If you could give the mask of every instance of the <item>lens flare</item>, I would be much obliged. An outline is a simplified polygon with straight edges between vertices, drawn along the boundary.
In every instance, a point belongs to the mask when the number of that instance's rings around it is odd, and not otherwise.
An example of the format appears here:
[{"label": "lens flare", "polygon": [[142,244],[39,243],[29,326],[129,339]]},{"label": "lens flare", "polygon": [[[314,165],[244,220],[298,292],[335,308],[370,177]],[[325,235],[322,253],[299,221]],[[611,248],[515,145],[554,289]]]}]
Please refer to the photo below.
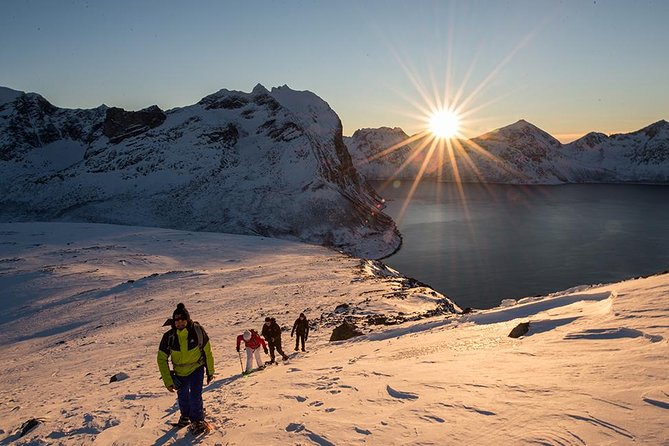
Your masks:
[{"label": "lens flare", "polygon": [[[406,58],[391,46],[397,62],[417,91],[413,95],[403,91],[396,91],[415,111],[402,106],[398,112],[414,119],[419,128],[413,130],[413,134],[370,155],[363,163],[370,163],[387,156],[390,161],[386,165],[394,165],[395,171],[380,188],[380,192],[390,186],[396,188],[401,187],[402,182],[412,183],[395,221],[401,221],[422,179],[426,178],[440,182],[445,181],[454,183],[468,213],[463,182],[481,182],[486,186],[483,173],[479,170],[480,160],[484,161],[493,168],[499,169],[511,176],[523,176],[510,162],[495,155],[478,143],[478,138],[467,139],[475,129],[478,113],[501,98],[494,97],[482,103],[483,94],[503,68],[533,37],[541,28],[537,28],[520,41],[477,85],[467,86],[474,71],[475,57],[468,69],[461,70],[464,74],[459,86],[454,85],[454,50],[452,46],[453,38],[449,38],[445,69],[436,73],[431,65],[425,70],[418,70],[407,63]],[[397,151],[403,151],[401,158],[392,156]]]},{"label": "lens flare", "polygon": [[458,134],[460,122],[459,117],[452,110],[439,110],[432,115],[429,122],[429,128],[433,135],[439,138],[453,138]]}]

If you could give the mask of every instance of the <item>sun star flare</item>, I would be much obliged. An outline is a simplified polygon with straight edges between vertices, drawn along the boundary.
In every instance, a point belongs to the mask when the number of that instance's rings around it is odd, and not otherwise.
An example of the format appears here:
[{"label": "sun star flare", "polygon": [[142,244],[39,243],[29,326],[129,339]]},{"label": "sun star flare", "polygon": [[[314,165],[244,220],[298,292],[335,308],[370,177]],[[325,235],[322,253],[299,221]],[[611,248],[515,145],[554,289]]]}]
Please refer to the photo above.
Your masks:
[{"label": "sun star flare", "polygon": [[449,139],[454,137],[459,133],[460,120],[457,114],[450,110],[439,110],[430,117],[429,124],[430,131],[438,138],[447,138]]}]

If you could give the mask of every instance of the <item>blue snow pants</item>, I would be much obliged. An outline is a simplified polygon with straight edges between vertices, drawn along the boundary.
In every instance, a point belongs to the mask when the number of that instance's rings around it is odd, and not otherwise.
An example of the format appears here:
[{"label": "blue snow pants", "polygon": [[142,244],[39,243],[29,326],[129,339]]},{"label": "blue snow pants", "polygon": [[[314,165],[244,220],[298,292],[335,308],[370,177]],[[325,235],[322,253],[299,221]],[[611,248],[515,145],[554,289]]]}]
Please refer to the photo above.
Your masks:
[{"label": "blue snow pants", "polygon": [[182,416],[189,417],[191,422],[200,421],[204,420],[202,395],[204,372],[204,366],[197,369],[189,375],[184,377],[178,377],[182,383],[181,387],[177,390],[179,408]]}]

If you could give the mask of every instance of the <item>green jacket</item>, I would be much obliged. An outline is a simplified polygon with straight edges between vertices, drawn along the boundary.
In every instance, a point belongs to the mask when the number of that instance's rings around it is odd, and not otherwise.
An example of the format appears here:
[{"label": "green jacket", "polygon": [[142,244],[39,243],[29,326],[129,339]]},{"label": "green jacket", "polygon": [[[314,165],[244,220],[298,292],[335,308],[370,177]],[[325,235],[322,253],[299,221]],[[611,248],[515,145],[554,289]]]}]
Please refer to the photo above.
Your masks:
[{"label": "green jacket", "polygon": [[206,365],[206,375],[211,377],[214,373],[214,362],[209,339],[204,329],[196,322],[189,322],[186,328],[182,330],[172,328],[164,334],[161,340],[157,356],[157,362],[163,382],[166,387],[173,385],[173,381],[171,376],[167,358],[171,357],[174,372],[178,376],[188,376],[202,365]]}]

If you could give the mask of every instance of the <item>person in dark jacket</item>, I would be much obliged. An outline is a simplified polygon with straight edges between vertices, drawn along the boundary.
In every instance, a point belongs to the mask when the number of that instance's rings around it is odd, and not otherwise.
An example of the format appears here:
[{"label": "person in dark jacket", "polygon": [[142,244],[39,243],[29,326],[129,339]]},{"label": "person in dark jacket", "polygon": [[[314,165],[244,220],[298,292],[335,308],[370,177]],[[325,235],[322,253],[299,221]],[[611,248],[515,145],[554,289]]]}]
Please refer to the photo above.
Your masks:
[{"label": "person in dark jacket", "polygon": [[270,359],[269,363],[272,364],[276,363],[275,358],[275,349],[281,355],[283,360],[287,360],[288,356],[283,352],[281,344],[281,329],[280,327],[274,318],[266,317],[261,333],[267,342],[269,347]]},{"label": "person in dark jacket", "polygon": [[295,351],[298,351],[299,345],[301,340],[301,349],[303,353],[305,350],[305,343],[308,337],[309,329],[309,323],[304,313],[300,313],[299,317],[295,321],[291,333],[291,338],[296,332],[297,334],[295,347]]},{"label": "person in dark jacket", "polygon": [[[191,431],[195,434],[210,430],[209,426],[204,420],[204,415],[202,394],[203,380],[206,375],[207,385],[213,380],[214,370],[214,364],[209,337],[202,326],[190,319],[190,315],[183,303],[179,303],[174,311],[170,324],[172,328],[164,334],[161,340],[157,356],[158,367],[165,387],[171,392],[177,391],[179,409],[181,415],[177,424],[181,426],[191,425]],[[174,369],[170,371],[168,361],[169,357]]]}]

